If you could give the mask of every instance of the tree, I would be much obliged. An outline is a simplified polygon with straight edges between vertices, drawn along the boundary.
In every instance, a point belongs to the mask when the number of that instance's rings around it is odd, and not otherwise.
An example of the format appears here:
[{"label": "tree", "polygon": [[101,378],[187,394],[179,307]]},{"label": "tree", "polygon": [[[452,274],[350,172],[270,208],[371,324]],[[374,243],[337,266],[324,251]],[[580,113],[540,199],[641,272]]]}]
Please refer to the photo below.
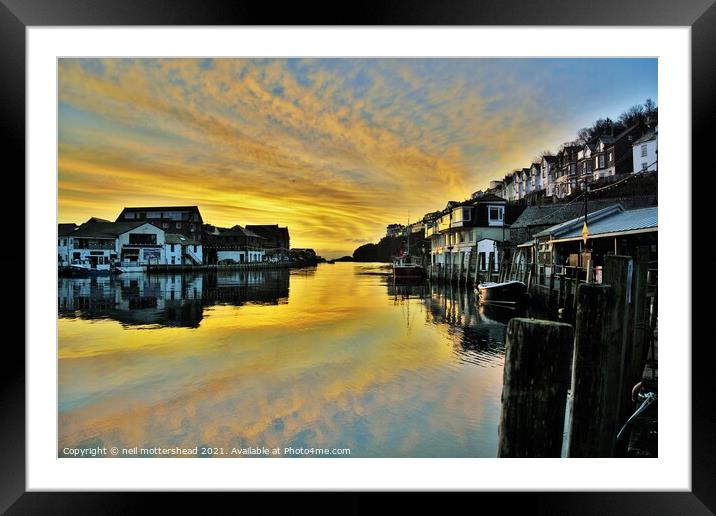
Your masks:
[{"label": "tree", "polygon": [[618,121],[624,128],[628,128],[636,124],[645,123],[646,119],[645,111],[644,106],[640,104],[636,104],[631,107],[621,114]]},{"label": "tree", "polygon": [[650,97],[644,102],[644,107],[645,115],[647,123],[654,123],[658,121],[658,108],[655,103]]}]

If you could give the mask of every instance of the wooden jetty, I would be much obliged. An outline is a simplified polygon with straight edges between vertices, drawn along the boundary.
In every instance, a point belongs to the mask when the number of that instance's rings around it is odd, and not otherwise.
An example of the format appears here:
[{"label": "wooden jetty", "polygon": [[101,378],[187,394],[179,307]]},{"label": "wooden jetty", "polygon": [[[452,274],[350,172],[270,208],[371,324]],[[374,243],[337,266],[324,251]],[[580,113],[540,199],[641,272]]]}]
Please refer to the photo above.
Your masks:
[{"label": "wooden jetty", "polygon": [[[569,325],[531,319],[513,319],[508,323],[498,457],[559,457],[558,441],[563,455],[577,457],[652,456],[656,453],[654,433],[656,408],[637,419],[630,439],[623,444],[618,441],[617,436],[641,402],[635,394],[646,384],[651,393],[656,393],[656,333],[657,307],[656,272],[648,270],[648,249],[638,249],[635,256],[606,255],[600,283],[586,270],[573,267],[555,272],[544,278],[538,267],[527,264],[523,267],[511,265],[507,274],[528,280],[533,296],[543,291],[543,299],[551,299],[572,315]],[[531,268],[534,274],[524,273]],[[567,410],[569,396],[571,410]]]}]

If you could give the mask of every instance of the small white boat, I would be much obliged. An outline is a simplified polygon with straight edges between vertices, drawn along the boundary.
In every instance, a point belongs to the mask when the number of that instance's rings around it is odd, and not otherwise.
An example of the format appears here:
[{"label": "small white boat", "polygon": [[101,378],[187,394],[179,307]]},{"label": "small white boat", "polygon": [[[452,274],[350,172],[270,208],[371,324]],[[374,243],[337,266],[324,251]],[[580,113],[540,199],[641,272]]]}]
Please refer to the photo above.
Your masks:
[{"label": "small white boat", "polygon": [[77,276],[109,275],[111,272],[111,268],[110,264],[100,264],[86,259],[84,260],[73,260],[69,265],[69,270],[72,275]]}]

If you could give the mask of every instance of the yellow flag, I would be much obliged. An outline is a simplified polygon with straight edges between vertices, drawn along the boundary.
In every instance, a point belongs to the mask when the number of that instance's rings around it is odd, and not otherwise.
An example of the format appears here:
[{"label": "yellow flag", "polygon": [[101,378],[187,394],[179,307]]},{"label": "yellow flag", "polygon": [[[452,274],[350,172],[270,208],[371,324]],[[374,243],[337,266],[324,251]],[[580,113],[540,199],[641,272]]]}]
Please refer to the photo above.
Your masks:
[{"label": "yellow flag", "polygon": [[585,244],[586,244],[589,234],[588,228],[586,222],[585,222],[583,226],[582,233],[583,240]]}]

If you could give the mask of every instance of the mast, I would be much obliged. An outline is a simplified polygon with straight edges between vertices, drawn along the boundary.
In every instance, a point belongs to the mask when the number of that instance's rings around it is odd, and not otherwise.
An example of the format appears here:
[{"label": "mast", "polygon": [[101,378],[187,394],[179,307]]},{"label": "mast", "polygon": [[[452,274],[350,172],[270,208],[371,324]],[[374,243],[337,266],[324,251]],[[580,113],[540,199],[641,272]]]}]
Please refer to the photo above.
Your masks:
[{"label": "mast", "polygon": [[409,216],[406,228],[407,234],[407,260],[406,264],[410,262],[410,229]]}]

